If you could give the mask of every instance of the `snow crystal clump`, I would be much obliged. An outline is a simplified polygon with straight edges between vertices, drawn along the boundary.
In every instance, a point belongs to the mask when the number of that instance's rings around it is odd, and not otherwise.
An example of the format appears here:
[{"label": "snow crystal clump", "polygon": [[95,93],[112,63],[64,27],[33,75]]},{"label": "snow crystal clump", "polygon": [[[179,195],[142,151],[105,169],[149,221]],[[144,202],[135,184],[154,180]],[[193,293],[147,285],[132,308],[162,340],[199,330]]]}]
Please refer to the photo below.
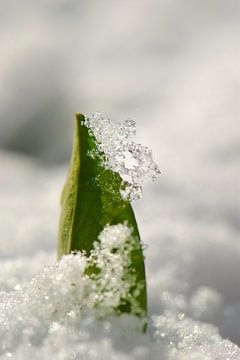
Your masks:
[{"label": "snow crystal clump", "polygon": [[121,123],[113,123],[107,118],[102,117],[102,116],[99,112],[94,113],[92,118],[85,118],[84,124],[88,127],[96,139],[97,143],[97,152],[89,154],[91,157],[99,156],[106,168],[118,173],[122,179],[122,183],[120,191],[123,198],[132,201],[139,199],[142,195],[142,184],[149,179],[156,180],[158,175],[161,173],[157,165],[153,160],[151,150],[147,147],[129,140],[129,136],[136,134],[136,125],[134,120],[128,119]]}]

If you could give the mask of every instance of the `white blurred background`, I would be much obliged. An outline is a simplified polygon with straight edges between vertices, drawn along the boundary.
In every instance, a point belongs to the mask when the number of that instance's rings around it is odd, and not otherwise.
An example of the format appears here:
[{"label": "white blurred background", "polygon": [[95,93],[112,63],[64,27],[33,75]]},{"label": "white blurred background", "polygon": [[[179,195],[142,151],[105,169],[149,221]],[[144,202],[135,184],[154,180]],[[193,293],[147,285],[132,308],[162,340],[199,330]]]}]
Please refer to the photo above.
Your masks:
[{"label": "white blurred background", "polygon": [[240,69],[240,47],[239,43],[240,27],[240,1],[211,0],[205,3],[199,0],[188,1],[168,0],[89,1],[79,0],[8,1],[0,0],[0,36],[1,46],[0,69],[0,119],[1,123],[0,140],[1,147],[27,153],[50,162],[68,159],[74,112],[79,111],[89,115],[97,109],[114,118],[131,116],[138,121],[140,134],[153,146],[163,168],[176,167],[176,161],[180,169],[198,154],[206,155],[206,143],[211,143],[211,154],[207,156],[209,161],[233,161],[239,151],[238,136]]},{"label": "white blurred background", "polygon": [[[138,131],[137,141],[145,144],[153,149],[155,159],[163,172],[158,183],[146,187],[144,199],[135,205],[142,238],[149,247],[146,251],[151,313],[169,309],[183,312],[194,318],[210,322],[219,327],[221,335],[240,344],[240,238],[239,171],[240,149],[240,2],[236,0],[185,0],[125,0],[121,1],[71,0],[7,0],[0,0],[0,159],[1,163],[0,250],[3,267],[8,274],[8,285],[5,272],[0,279],[3,288],[9,290],[19,282],[33,275],[44,264],[54,258],[59,208],[58,197],[65,175],[64,164],[69,160],[75,111],[88,115],[97,110],[113,119],[122,120],[130,116],[137,121]],[[29,256],[27,261],[21,259],[25,256]]]}]

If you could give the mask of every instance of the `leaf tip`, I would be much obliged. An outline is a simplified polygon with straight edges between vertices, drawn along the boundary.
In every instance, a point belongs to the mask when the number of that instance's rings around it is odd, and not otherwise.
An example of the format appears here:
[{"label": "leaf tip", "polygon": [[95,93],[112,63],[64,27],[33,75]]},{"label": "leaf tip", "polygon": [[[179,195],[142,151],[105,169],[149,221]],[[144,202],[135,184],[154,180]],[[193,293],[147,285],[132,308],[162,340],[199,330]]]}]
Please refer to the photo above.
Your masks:
[{"label": "leaf tip", "polygon": [[77,121],[80,121],[85,120],[85,116],[81,113],[77,113],[79,112],[75,113],[75,117]]}]

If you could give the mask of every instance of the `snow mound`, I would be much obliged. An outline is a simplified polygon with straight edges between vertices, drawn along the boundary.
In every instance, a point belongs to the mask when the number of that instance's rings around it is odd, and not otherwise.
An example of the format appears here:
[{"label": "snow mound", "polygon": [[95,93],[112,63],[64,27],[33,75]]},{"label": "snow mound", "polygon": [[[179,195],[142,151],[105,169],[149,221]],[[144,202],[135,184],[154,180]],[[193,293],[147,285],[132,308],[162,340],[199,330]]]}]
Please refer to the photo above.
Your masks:
[{"label": "snow mound", "polygon": [[[104,283],[102,287],[104,295],[99,302],[99,284],[84,273],[88,265],[87,257],[79,253],[63,257],[61,261],[52,266],[44,268],[41,273],[32,279],[29,284],[9,293],[1,292],[0,315],[0,358],[5,359],[13,358],[20,360],[33,358],[38,359],[94,359],[99,360],[108,359],[131,360],[129,359],[176,360],[190,359],[195,360],[236,360],[240,358],[240,349],[229,341],[221,339],[215,327],[187,318],[181,312],[177,315],[170,312],[149,319],[149,325],[146,333],[142,333],[139,319],[131,315],[113,316],[109,310],[119,303],[119,294],[123,294],[123,288],[119,289],[119,282],[115,282],[111,276],[103,277]],[[116,264],[114,257],[111,266],[104,263],[106,274],[109,274],[109,268]],[[106,289],[111,289],[111,297],[106,296]],[[103,258],[106,246],[101,251]]]}]

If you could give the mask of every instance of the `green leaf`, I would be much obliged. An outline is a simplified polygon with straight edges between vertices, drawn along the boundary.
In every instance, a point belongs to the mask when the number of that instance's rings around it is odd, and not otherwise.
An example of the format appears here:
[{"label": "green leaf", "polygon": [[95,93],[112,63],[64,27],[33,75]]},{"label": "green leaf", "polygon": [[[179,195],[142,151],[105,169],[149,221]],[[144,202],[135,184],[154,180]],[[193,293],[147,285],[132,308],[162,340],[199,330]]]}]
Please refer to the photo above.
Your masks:
[{"label": "green leaf", "polygon": [[136,276],[138,284],[141,284],[140,293],[136,293],[136,288],[132,289],[130,296],[134,296],[140,310],[138,313],[132,308],[130,302],[125,301],[115,312],[122,313],[136,313],[134,315],[145,316],[147,307],[144,260],[137,223],[130,202],[122,199],[119,190],[121,186],[122,180],[118,173],[105,168],[102,164],[100,157],[94,158],[88,155],[96,149],[96,140],[89,130],[84,124],[85,117],[81,114],[76,114],[76,124],[70,168],[66,183],[63,190],[61,202],[62,208],[59,231],[58,250],[58,258],[75,250],[85,251],[89,255],[93,248],[93,244],[97,239],[99,234],[107,224],[112,225],[127,222],[127,225],[133,229],[133,235],[136,242],[136,245],[130,256],[131,258],[131,266],[128,271],[134,272]]}]

